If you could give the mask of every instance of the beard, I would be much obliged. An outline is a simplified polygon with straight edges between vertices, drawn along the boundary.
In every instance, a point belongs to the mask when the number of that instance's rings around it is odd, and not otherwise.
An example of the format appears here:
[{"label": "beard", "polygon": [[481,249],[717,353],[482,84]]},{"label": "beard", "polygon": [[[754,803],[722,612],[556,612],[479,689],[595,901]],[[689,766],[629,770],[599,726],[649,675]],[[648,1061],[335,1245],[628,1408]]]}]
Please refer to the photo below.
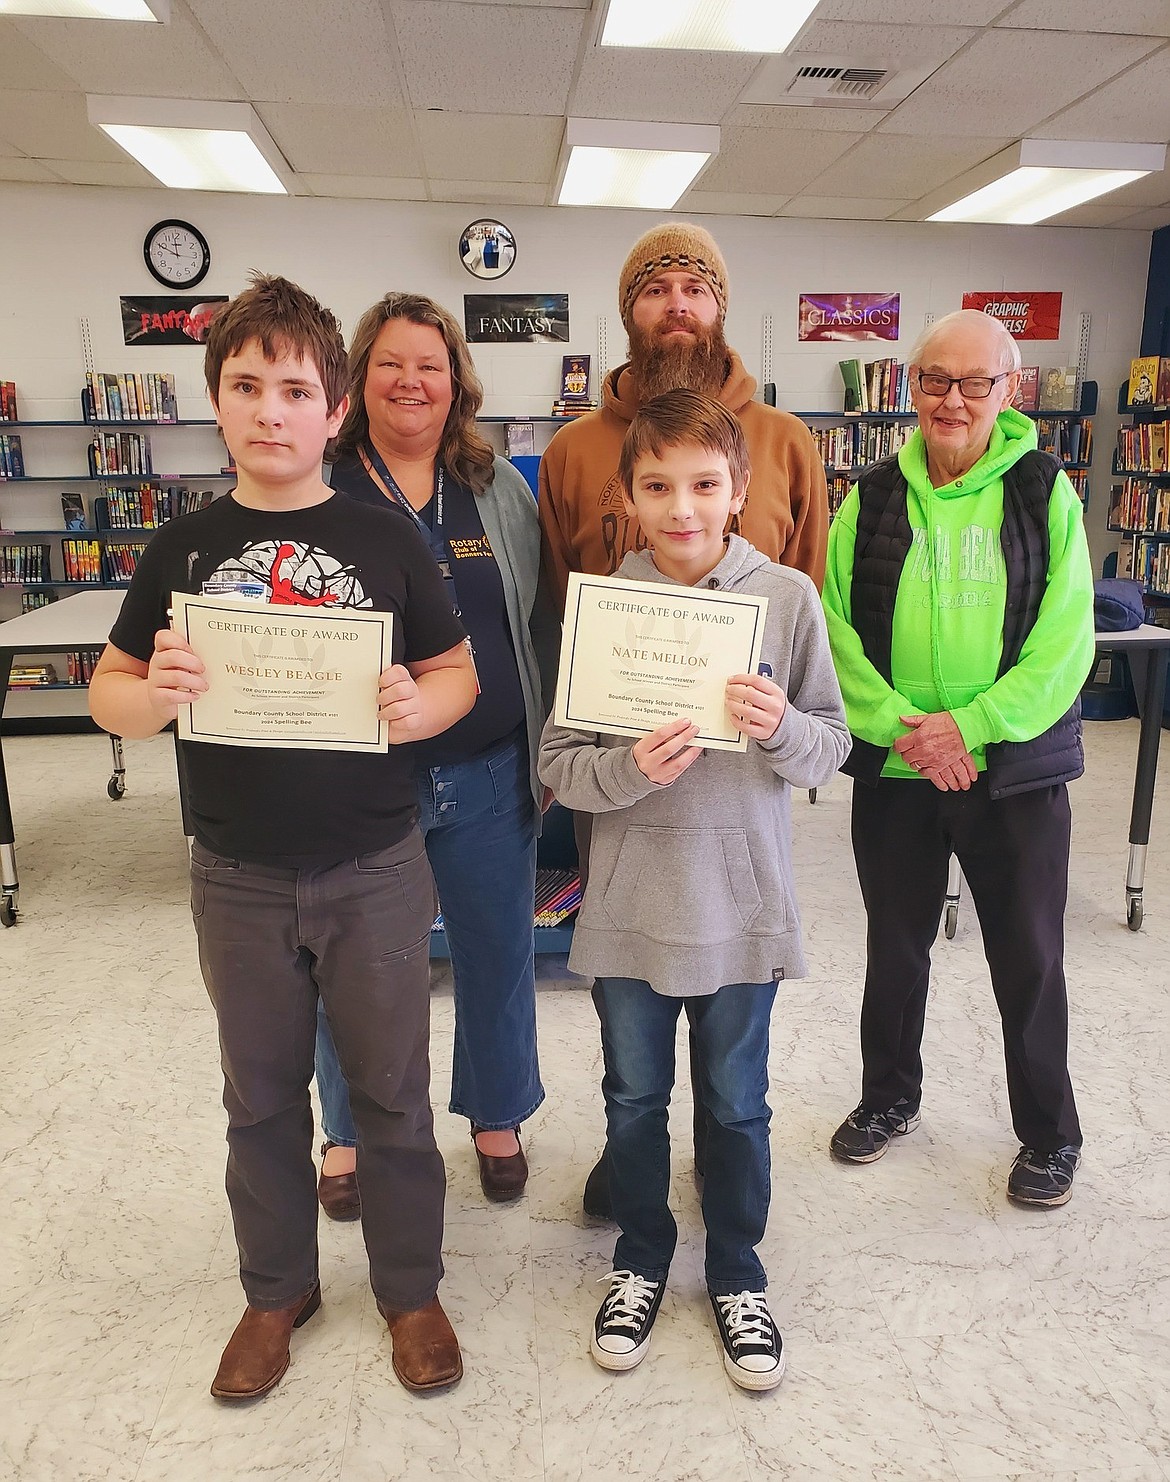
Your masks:
[{"label": "beard", "polygon": [[728,376],[728,350],[721,323],[709,325],[691,324],[695,340],[677,340],[672,336],[664,336],[659,326],[649,329],[631,326],[629,332],[630,372],[640,403],[672,390],[685,389],[713,397],[717,396]]}]

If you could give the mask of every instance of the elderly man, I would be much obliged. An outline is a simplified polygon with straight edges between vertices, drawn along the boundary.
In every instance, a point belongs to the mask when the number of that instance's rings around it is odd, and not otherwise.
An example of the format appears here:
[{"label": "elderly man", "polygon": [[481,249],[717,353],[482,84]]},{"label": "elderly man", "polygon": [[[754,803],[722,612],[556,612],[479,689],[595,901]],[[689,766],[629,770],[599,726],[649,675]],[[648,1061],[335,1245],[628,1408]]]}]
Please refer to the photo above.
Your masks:
[{"label": "elderly man", "polygon": [[[825,472],[808,428],[795,416],[753,400],[758,385],[723,337],[728,296],[728,273],[720,248],[703,228],[690,223],[669,221],[649,230],[633,245],[620,272],[617,302],[629,339],[629,361],[605,375],[602,406],[562,428],[550,442],[540,465],[539,504],[544,566],[562,604],[570,571],[611,576],[627,552],[645,543],[628,513],[618,473],[619,454],[627,429],[640,404],[678,387],[702,392],[722,402],[740,421],[749,452],[752,472],[751,495],[732,526],[770,559],[806,572],[819,587],[823,581],[828,512]],[[609,1216],[607,1166],[604,1154],[589,1176],[583,1202],[589,1216]],[[589,814],[575,819],[583,872],[587,863]],[[697,1117],[695,1131],[696,1169],[703,1171],[704,1129]],[[692,1053],[692,1079],[699,1073]]]},{"label": "elderly man", "polygon": [[852,843],[868,921],[868,957],[861,1017],[862,1102],[831,1137],[831,1152],[849,1163],[873,1162],[919,1122],[922,1078],[921,1048],[930,966],[952,851],[958,857],[973,896],[1002,1025],[1012,1123],[1022,1146],[1008,1176],[1008,1198],[1027,1205],[1056,1206],[1069,1200],[1083,1142],[1067,1066],[1067,1004],[1062,952],[1071,820],[1066,783],[1083,772],[1078,695],[1093,660],[1092,577],[1079,500],[1056,460],[1037,451],[1034,424],[1009,406],[1019,383],[1020,351],[999,323],[976,310],[949,314],[928,328],[910,359],[911,388],[920,426],[900,453],[864,474],[831,528],[824,598],[830,636],[854,742]]}]

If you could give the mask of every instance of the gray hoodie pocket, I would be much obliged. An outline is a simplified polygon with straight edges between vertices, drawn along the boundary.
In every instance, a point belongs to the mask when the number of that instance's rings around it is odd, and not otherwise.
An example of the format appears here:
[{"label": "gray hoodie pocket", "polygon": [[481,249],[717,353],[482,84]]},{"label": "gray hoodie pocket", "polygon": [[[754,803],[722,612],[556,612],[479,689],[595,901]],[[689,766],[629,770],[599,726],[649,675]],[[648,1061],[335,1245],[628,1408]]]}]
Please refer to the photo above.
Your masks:
[{"label": "gray hoodie pocket", "polygon": [[[634,826],[625,832],[614,869],[603,896],[603,908],[617,930],[638,932],[656,941],[689,946],[706,946],[723,942],[739,931],[749,929],[763,905],[744,830],[655,828]],[[791,924],[788,901],[770,902],[770,913],[783,930]]]}]

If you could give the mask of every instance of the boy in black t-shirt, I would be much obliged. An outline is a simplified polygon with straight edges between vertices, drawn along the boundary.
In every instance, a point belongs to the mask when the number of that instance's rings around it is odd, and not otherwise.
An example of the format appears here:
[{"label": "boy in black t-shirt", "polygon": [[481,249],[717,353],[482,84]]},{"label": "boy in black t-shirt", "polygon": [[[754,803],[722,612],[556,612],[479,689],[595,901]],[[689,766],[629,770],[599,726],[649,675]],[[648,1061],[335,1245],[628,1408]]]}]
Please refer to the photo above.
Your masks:
[{"label": "boy in black t-shirt", "polygon": [[97,723],[125,737],[153,736],[208,689],[203,663],[167,622],[172,593],[258,583],[267,601],[319,610],[349,606],[393,613],[392,665],[380,675],[378,703],[392,742],[387,755],[184,743],[188,798],[193,824],[192,903],[203,975],[218,1017],[228,1123],[227,1183],[248,1307],[225,1350],[211,1392],[224,1400],[253,1399],[273,1388],[288,1367],[291,1333],[320,1306],[316,1237],[317,1211],[310,1095],[318,995],[324,1002],[350,1092],[360,1145],[363,1224],[374,1293],[392,1334],[394,1371],[408,1389],[438,1389],[462,1373],[458,1342],[439,1303],[445,1173],[434,1139],[429,1096],[428,956],[435,895],[417,825],[413,767],[403,744],[439,734],[472,707],[476,691],[470,656],[429,551],[405,515],[361,506],[334,494],[321,478],[321,456],[347,410],[345,349],[336,318],[284,278],[259,277],[217,318],[209,334],[205,370],[213,407],[239,472],[236,490],[207,509],[166,524],[146,549],[89,689]]}]

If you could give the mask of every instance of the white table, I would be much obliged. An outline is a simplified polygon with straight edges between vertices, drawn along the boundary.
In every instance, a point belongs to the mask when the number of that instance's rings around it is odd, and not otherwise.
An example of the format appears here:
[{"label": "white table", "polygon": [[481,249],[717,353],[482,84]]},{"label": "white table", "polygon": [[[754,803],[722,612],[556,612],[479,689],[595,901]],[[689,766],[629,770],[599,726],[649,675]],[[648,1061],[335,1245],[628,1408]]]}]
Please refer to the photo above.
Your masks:
[{"label": "white table", "polygon": [[[12,662],[16,654],[53,653],[84,649],[102,649],[126,595],[119,589],[80,592],[0,624],[0,720],[6,703]],[[18,889],[13,821],[3,755],[3,742],[0,736],[0,924],[7,927],[15,923]],[[111,798],[120,798],[124,791],[124,769],[120,738],[112,737],[114,766],[108,789]]]}]

